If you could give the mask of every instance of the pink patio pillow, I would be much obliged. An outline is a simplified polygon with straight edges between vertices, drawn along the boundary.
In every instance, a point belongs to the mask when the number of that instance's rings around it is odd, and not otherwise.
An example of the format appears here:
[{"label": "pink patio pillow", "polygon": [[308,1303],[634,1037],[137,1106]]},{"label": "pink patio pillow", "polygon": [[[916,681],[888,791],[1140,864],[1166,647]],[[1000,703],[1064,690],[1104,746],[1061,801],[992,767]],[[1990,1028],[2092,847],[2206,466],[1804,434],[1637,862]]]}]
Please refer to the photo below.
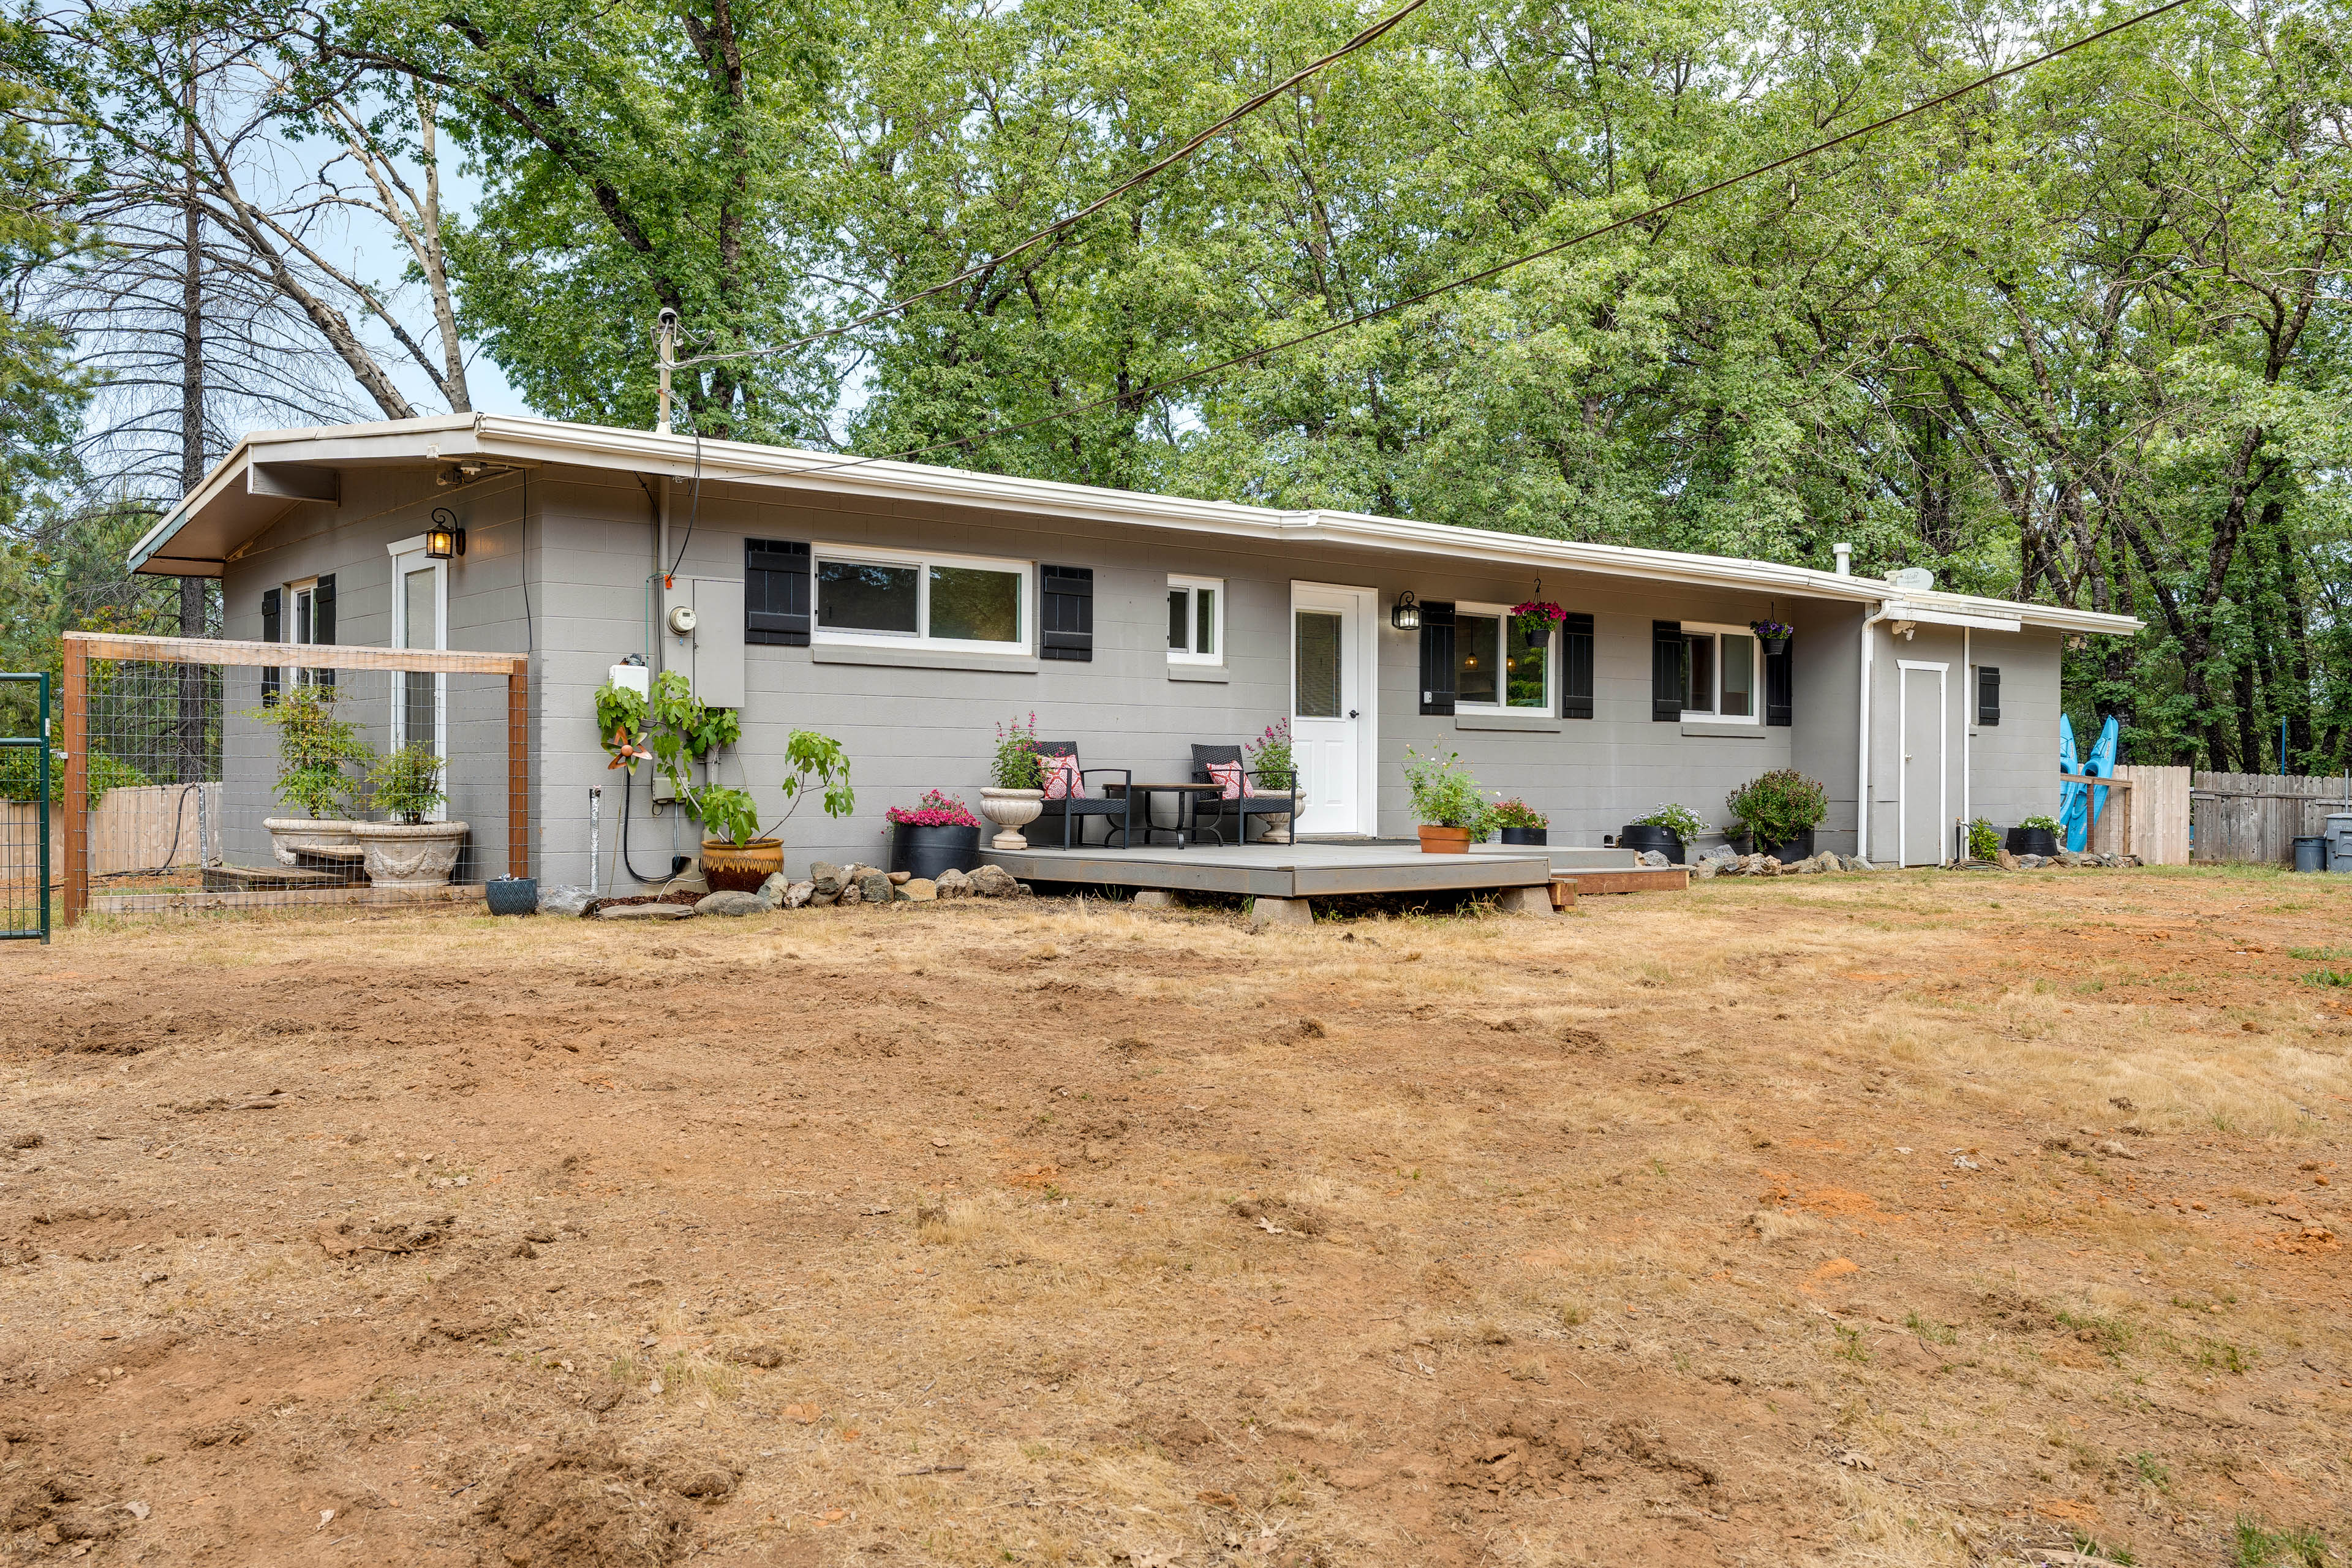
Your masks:
[{"label": "pink patio pillow", "polygon": [[1079,761],[1076,755],[1051,756],[1040,755],[1037,759],[1044,795],[1047,800],[1086,798],[1086,791],[1080,773]]},{"label": "pink patio pillow", "polygon": [[1240,798],[1244,795],[1244,770],[1242,763],[1210,763],[1205,765],[1211,782],[1220,786],[1221,792],[1220,798],[1229,800]]}]

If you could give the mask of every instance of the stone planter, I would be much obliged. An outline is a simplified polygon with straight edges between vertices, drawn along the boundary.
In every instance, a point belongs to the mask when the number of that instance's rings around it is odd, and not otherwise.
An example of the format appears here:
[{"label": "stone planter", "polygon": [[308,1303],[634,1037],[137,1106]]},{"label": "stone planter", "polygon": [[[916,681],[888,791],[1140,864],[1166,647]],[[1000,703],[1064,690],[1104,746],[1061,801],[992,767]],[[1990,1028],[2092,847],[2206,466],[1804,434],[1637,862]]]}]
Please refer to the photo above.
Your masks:
[{"label": "stone planter", "polygon": [[[1296,816],[1295,812],[1267,816],[1258,819],[1265,824],[1265,829],[1261,836],[1261,842],[1274,844],[1288,844],[1293,842],[1293,825]],[[1293,790],[1291,797],[1295,803],[1303,798],[1303,792]]]},{"label": "stone planter", "polygon": [[1469,829],[1421,824],[1417,828],[1422,852],[1436,854],[1468,854],[1471,843]]},{"label": "stone planter", "polygon": [[712,892],[728,891],[758,892],[769,878],[782,870],[783,853],[779,838],[761,838],[744,844],[705,838],[701,842],[700,869],[708,888]]},{"label": "stone planter", "polygon": [[371,883],[377,887],[430,887],[448,884],[469,828],[464,821],[414,824],[352,823],[352,837],[364,852],[364,864]]},{"label": "stone planter", "polygon": [[1002,829],[991,840],[991,847],[1001,850],[1023,850],[1029,847],[1020,829],[1042,816],[1044,798],[1043,789],[1002,789],[991,787],[981,790],[981,813]]},{"label": "stone planter", "polygon": [[[266,818],[263,825],[270,834],[274,858],[278,865],[291,868],[317,869],[327,864],[341,869],[348,867],[352,858],[349,852],[357,843],[353,831],[360,825],[341,819],[289,819]],[[341,854],[320,852],[340,850]]]}]

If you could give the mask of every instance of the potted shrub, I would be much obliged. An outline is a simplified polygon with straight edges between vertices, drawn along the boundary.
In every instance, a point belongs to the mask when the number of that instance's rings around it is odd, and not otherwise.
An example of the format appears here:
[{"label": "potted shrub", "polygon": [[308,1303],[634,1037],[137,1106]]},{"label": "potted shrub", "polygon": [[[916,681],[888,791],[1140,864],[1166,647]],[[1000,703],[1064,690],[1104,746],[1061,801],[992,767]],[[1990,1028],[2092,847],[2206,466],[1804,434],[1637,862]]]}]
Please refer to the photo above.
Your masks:
[{"label": "potted shrub", "polygon": [[1696,812],[1678,804],[1669,803],[1655,807],[1651,813],[1620,828],[1616,847],[1639,852],[1653,852],[1664,855],[1671,863],[1685,864],[1687,845],[1706,831],[1706,826]]},{"label": "potted shrub", "polygon": [[383,755],[371,768],[367,777],[373,804],[387,820],[352,823],[352,835],[363,852],[370,882],[380,887],[431,887],[449,882],[469,826],[465,822],[431,821],[428,817],[446,801],[442,784],[444,762],[426,743],[415,742]]},{"label": "potted shrub", "polygon": [[1491,820],[1499,830],[1500,841],[1506,845],[1543,846],[1548,844],[1548,816],[1528,805],[1521,799],[1499,800],[1490,812]]},{"label": "potted shrub", "polygon": [[935,790],[926,793],[915,809],[893,806],[885,814],[891,826],[890,869],[908,871],[914,878],[935,879],[948,868],[969,872],[979,867],[979,823],[961,800]]},{"label": "potted shrub", "polygon": [[1035,751],[1035,716],[1033,710],[1024,722],[1019,719],[1000,726],[990,772],[991,784],[982,790],[982,812],[1001,829],[990,841],[993,849],[1020,851],[1029,847],[1020,829],[1042,815],[1044,796]]},{"label": "potted shrub", "polygon": [[1735,818],[1732,845],[1739,854],[1759,853],[1789,863],[1814,855],[1813,830],[1827,814],[1826,786],[1794,770],[1783,769],[1766,773],[1729,792],[1725,802]]},{"label": "potted shrub", "polygon": [[1423,755],[1408,746],[1404,770],[1417,822],[1421,847],[1424,853],[1465,854],[1486,832],[1490,811],[1475,781],[1462,765],[1457,753]]},{"label": "potted shrub", "polygon": [[[1267,725],[1257,741],[1244,743],[1248,763],[1244,775],[1254,781],[1253,795],[1290,795],[1295,806],[1298,797],[1297,778],[1289,720],[1286,715]],[[1261,841],[1286,844],[1292,841],[1293,813],[1265,816],[1262,820],[1268,825]]]},{"label": "potted shrub", "polygon": [[2001,833],[1987,819],[1980,816],[1969,823],[1968,830],[1968,851],[1969,858],[1979,861],[1990,861],[1996,858],[2002,847]]},{"label": "potted shrub", "polygon": [[2055,856],[2059,851],[2061,826],[2054,818],[2045,815],[2026,817],[2017,826],[2010,829],[2006,836],[2006,847],[2012,855],[2032,855],[2048,858]]},{"label": "potted shrub", "polygon": [[282,803],[304,814],[299,817],[265,819],[277,863],[292,868],[324,860],[337,869],[348,869],[357,846],[349,815],[357,782],[344,769],[368,763],[372,752],[358,737],[358,725],[337,716],[338,687],[299,682],[283,692],[277,702],[247,715],[277,729],[280,763],[275,794]]}]

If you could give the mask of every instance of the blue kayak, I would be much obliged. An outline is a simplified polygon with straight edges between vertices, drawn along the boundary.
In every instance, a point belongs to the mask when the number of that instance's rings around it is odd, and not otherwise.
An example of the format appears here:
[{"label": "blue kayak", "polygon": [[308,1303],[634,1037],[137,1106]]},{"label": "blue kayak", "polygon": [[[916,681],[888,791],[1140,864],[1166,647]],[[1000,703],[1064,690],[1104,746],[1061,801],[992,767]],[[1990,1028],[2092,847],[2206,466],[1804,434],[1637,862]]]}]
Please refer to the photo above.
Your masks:
[{"label": "blue kayak", "polygon": [[[2116,717],[2110,716],[2104,722],[2099,737],[2084,766],[2084,773],[2102,777],[2114,776],[2119,737],[2119,725]],[[2079,850],[2087,847],[2087,826],[2095,826],[2105,807],[2109,791],[2104,787],[2091,786],[2087,792],[2091,797],[2086,827],[2082,843],[2070,843],[2070,847]]]},{"label": "blue kayak", "polygon": [[[2087,813],[2086,786],[2070,782],[2062,782],[2057,820],[2060,826],[2060,842],[2070,848],[2077,843],[2075,823],[2077,813]],[[2081,769],[2071,717],[2061,713],[2060,769],[2063,774],[2079,773]]]}]

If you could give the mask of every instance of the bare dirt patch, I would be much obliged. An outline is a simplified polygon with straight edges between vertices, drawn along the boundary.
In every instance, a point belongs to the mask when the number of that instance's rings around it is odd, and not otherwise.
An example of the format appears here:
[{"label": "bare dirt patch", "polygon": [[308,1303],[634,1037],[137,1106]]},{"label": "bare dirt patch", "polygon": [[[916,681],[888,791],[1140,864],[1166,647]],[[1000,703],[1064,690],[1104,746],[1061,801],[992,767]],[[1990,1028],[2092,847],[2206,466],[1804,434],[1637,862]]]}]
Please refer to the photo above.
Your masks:
[{"label": "bare dirt patch", "polygon": [[2352,1014],[2305,974],[2352,904],[2330,879],[2155,872],[1834,878],[1586,901],[1570,920],[1392,919],[1252,936],[1231,916],[1061,904],[908,906],[646,928],[426,914],[84,930],[0,969],[0,1520],[11,1554],[218,1563],[2001,1563],[2039,1548],[2208,1563],[2255,1540],[2352,1545],[2344,1131],[2352,1116]]}]

